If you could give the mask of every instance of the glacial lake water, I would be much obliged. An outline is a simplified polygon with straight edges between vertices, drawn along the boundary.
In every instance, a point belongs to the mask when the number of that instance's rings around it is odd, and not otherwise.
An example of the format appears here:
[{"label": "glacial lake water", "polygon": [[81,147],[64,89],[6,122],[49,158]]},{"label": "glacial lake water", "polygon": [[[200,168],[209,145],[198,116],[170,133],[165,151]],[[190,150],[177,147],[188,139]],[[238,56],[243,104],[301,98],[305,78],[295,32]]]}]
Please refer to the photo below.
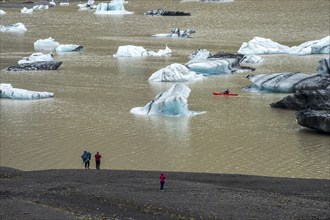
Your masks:
[{"label": "glacial lake water", "polygon": [[[54,53],[55,60],[64,61],[58,71],[23,72],[13,73],[0,71],[0,83],[9,83],[16,87],[30,90],[55,92],[55,97],[51,99],[28,101],[0,99],[1,114],[0,139],[1,148],[0,165],[26,170],[83,168],[80,156],[85,149],[95,154],[98,150],[102,155],[101,169],[115,169],[227,173],[284,177],[330,179],[330,137],[302,127],[296,123],[295,112],[270,108],[269,104],[278,101],[289,94],[255,93],[243,91],[243,87],[250,85],[245,73],[210,77],[202,81],[185,83],[191,90],[188,100],[189,109],[193,111],[205,111],[207,113],[191,117],[138,116],[130,113],[131,108],[145,105],[159,93],[171,87],[174,83],[149,83],[148,79],[152,73],[173,63],[186,63],[191,52],[199,48],[206,49],[214,53],[221,51],[236,53],[241,45],[257,36],[267,38],[288,46],[294,46],[310,40],[317,40],[329,35],[330,25],[329,0],[237,0],[227,3],[182,2],[173,0],[134,0],[125,5],[126,10],[133,11],[133,15],[113,16],[94,15],[92,11],[78,11],[77,2],[71,2],[69,6],[57,6],[48,10],[36,11],[32,14],[21,14],[19,9],[3,9],[7,14],[1,17],[1,26],[21,22],[29,29],[23,34],[0,33],[1,58],[0,69],[16,64],[18,60],[35,52],[33,44],[36,40],[51,37],[62,44],[78,44],[86,48],[82,52],[63,54]],[[303,56],[281,55],[263,55],[265,62],[254,66],[256,70],[253,74],[300,71],[306,73],[315,73],[318,61],[328,54]],[[157,51],[165,48],[166,43],[173,51],[172,55],[167,57],[123,58],[113,58],[119,46],[126,45],[142,46],[147,49]],[[196,32],[191,39],[152,38],[152,34],[167,33],[176,26],[182,29],[193,28]],[[144,15],[145,10],[162,9],[191,12],[191,17],[152,17]],[[227,89],[241,95],[232,98],[214,97],[211,92]],[[94,159],[91,166],[94,170]]]}]

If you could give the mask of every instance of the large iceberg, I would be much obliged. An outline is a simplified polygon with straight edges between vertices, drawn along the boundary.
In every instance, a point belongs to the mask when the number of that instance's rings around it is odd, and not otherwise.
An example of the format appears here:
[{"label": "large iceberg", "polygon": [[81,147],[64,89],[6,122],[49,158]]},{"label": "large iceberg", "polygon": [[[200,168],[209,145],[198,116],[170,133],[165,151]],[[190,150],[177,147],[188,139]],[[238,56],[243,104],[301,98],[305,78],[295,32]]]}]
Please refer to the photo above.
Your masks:
[{"label": "large iceberg", "polygon": [[206,77],[200,74],[196,74],[195,72],[191,71],[185,66],[181,64],[175,63],[168,66],[157,71],[150,76],[149,81],[158,82],[185,82],[189,81],[202,80]]},{"label": "large iceberg", "polygon": [[188,98],[191,91],[188,87],[183,84],[176,84],[165,92],[159,93],[153,100],[148,103],[143,107],[136,107],[131,109],[130,112],[134,114],[145,115],[153,115],[176,116],[191,116],[196,115],[201,113],[188,110],[187,98]]},{"label": "large iceberg", "polygon": [[300,90],[307,90],[326,89],[330,84],[330,77],[322,74],[308,74],[296,72],[290,72],[285,73],[276,73],[270,74],[250,75],[246,77],[254,84],[246,89],[273,92],[291,93]]},{"label": "large iceberg", "polygon": [[34,53],[28,57],[25,57],[18,61],[18,64],[29,63],[31,63],[41,61],[54,61],[54,59],[53,54]]},{"label": "large iceberg", "polygon": [[306,42],[298,46],[289,47],[278,43],[268,39],[260,37],[256,37],[249,41],[248,43],[244,42],[238,51],[239,54],[292,54],[297,55],[320,54],[330,54],[330,35],[322,39],[311,41]]},{"label": "large iceberg", "polygon": [[113,15],[133,14],[135,12],[130,12],[125,10],[124,5],[126,2],[123,0],[113,0],[109,3],[99,3],[96,8],[96,12],[95,10],[94,14],[100,14],[104,15],[108,14]]},{"label": "large iceberg", "polygon": [[54,96],[54,93],[46,92],[31,91],[23,89],[13,88],[11,84],[1,83],[0,86],[0,98],[16,99],[27,100],[37,99],[50,98]]},{"label": "large iceberg", "polygon": [[166,48],[164,49],[162,49],[157,52],[152,51],[144,49],[143,47],[139,46],[129,45],[125,45],[127,46],[120,46],[117,51],[117,53],[112,56],[117,57],[135,57],[154,56],[163,56],[168,55],[172,53],[172,50],[166,46]]},{"label": "large iceberg", "polygon": [[19,33],[26,32],[27,30],[24,24],[19,22],[20,23],[16,23],[11,25],[6,26],[0,25],[0,32],[15,32]]},{"label": "large iceberg", "polygon": [[185,65],[191,70],[197,73],[200,73],[206,75],[215,75],[232,73],[237,72],[253,71],[255,69],[251,67],[245,67],[240,65],[241,60],[243,59],[244,55],[238,54],[222,53],[222,52],[212,55],[209,51],[205,50],[199,50],[195,51],[189,56],[190,60]]},{"label": "large iceberg", "polygon": [[57,48],[60,44],[51,37],[50,37],[46,39],[41,39],[37,40],[34,44],[34,49],[36,50],[53,51]]}]

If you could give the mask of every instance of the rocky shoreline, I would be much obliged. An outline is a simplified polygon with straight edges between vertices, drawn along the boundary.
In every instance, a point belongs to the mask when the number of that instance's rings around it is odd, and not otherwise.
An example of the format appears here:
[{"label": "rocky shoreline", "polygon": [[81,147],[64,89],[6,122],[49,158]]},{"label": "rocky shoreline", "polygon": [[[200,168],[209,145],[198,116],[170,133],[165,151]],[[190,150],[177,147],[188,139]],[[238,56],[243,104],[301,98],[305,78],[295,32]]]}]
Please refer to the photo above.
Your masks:
[{"label": "rocky shoreline", "polygon": [[20,171],[12,168],[0,167],[0,174],[0,219],[7,219],[127,219],[330,219],[330,180],[282,178],[224,174],[190,173],[176,172],[165,172],[167,179],[164,192],[159,190],[159,172],[149,171],[90,170],[56,170],[34,171]]}]

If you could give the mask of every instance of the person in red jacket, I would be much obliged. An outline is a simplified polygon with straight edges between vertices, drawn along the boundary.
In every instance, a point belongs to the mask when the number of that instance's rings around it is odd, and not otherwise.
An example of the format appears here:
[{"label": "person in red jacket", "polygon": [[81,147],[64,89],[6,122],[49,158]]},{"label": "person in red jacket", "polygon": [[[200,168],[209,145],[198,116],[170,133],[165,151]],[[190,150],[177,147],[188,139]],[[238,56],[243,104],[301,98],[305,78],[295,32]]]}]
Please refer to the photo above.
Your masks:
[{"label": "person in red jacket", "polygon": [[95,155],[96,169],[98,169],[99,171],[100,167],[101,160],[101,156],[98,151]]},{"label": "person in red jacket", "polygon": [[159,179],[160,177],[160,188],[163,192],[164,189],[164,186],[166,177],[163,172],[162,174],[161,172]]}]

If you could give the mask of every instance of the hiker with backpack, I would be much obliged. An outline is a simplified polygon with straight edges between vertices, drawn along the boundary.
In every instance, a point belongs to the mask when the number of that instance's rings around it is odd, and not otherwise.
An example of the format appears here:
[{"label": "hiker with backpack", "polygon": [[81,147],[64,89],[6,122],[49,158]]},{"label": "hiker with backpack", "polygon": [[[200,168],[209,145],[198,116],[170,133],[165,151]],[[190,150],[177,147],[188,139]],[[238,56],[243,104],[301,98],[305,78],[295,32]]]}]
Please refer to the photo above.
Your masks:
[{"label": "hiker with backpack", "polygon": [[85,169],[89,169],[91,157],[91,153],[85,150],[83,154],[81,156],[82,159],[84,164],[85,164]]}]

